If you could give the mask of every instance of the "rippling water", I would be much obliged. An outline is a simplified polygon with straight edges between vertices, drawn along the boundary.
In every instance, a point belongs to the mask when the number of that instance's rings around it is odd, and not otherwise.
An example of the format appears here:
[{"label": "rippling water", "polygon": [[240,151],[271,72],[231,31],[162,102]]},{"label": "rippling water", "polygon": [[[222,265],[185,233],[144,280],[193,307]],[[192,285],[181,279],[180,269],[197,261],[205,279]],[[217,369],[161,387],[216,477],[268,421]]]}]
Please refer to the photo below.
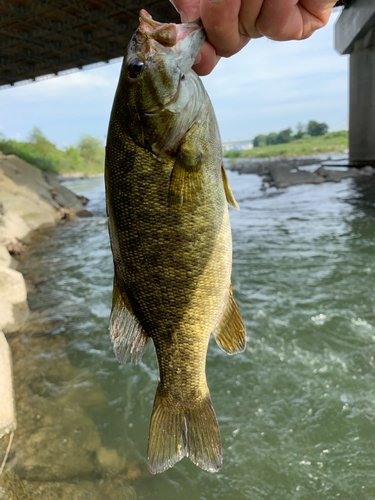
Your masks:
[{"label": "rippling water", "polygon": [[[84,415],[92,421],[97,444],[91,448],[92,468],[81,474],[66,473],[63,479],[78,491],[82,482],[99,487],[108,473],[98,470],[99,447],[130,463],[134,473],[121,476],[114,468],[105,498],[205,500],[250,499],[311,500],[340,498],[358,500],[375,498],[375,306],[374,282],[375,268],[375,180],[349,180],[336,184],[308,185],[262,192],[260,177],[227,173],[241,212],[231,210],[233,241],[233,289],[247,327],[249,344],[245,353],[231,357],[219,350],[214,341],[210,343],[207,362],[207,377],[222,436],[224,464],[221,471],[214,475],[201,471],[186,459],[164,474],[153,476],[146,471],[146,454],[149,422],[157,380],[156,355],[150,345],[141,366],[119,365],[114,357],[107,332],[112,286],[112,259],[109,245],[102,178],[68,182],[68,188],[91,199],[88,207],[95,217],[69,222],[49,234],[48,243],[34,247],[22,269],[37,285],[29,300],[32,311],[43,312],[46,324],[42,338],[48,344],[25,354],[31,372],[34,361],[44,375],[32,393],[56,404],[59,393],[60,409],[84,407]],[[76,375],[60,377],[59,361],[66,356]],[[44,432],[49,424],[41,422],[29,423],[28,432]],[[27,465],[19,474],[33,479],[33,465]],[[59,339],[59,356],[53,355],[52,339]],[[16,363],[16,373],[22,374],[23,362],[21,358]],[[132,485],[123,496],[118,496],[125,483]],[[61,392],[68,382],[70,388],[64,401]],[[59,468],[54,477],[43,480],[61,480]],[[50,363],[48,370],[43,371],[43,363]],[[55,451],[50,457],[52,465]]]}]

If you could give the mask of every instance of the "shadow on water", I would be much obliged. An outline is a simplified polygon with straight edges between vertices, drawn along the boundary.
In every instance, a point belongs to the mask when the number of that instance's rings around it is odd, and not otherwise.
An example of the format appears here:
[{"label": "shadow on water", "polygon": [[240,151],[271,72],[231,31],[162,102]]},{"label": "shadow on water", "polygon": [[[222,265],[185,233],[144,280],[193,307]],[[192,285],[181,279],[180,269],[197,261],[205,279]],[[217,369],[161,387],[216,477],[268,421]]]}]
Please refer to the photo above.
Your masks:
[{"label": "shadow on water", "polygon": [[247,352],[230,358],[211,341],[207,361],[207,375],[223,441],[224,466],[218,474],[205,473],[185,459],[163,475],[151,476],[146,468],[147,431],[158,377],[154,350],[149,346],[141,366],[119,365],[113,355],[107,331],[111,299],[112,267],[104,205],[103,179],[78,180],[68,184],[71,189],[90,198],[89,209],[95,217],[63,224],[32,247],[21,268],[31,282],[29,301],[33,314],[24,330],[10,339],[13,352],[19,424],[4,481],[10,481],[19,498],[77,499],[86,498],[174,500],[225,500],[232,498],[251,500],[310,500],[323,499],[368,500],[375,498],[375,476],[373,468],[375,397],[375,297],[373,290],[375,267],[375,186],[366,180],[295,187],[280,191],[260,191],[261,179],[253,175],[242,176],[231,172],[227,174],[242,211],[231,210],[234,251],[232,285],[249,333]]}]

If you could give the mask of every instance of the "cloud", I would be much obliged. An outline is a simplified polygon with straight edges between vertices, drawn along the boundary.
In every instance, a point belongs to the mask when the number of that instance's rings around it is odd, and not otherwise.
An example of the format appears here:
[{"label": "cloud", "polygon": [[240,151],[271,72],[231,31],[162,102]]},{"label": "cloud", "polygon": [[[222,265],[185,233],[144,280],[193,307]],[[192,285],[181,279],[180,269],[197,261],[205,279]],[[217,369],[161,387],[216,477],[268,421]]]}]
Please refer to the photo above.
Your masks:
[{"label": "cloud", "polygon": [[[337,54],[333,48],[334,14],[326,27],[317,31],[310,39],[293,42],[274,42],[264,38],[252,41],[238,54],[228,59],[222,59],[215,70],[203,80],[214,106],[223,140],[253,137],[257,134],[280,130],[301,121],[305,122],[311,119],[327,122],[331,129],[342,128],[343,120],[347,118],[348,98],[348,58]],[[0,113],[5,135],[10,136],[19,133],[25,138],[34,125],[38,125],[50,139],[60,146],[75,143],[83,132],[103,138],[106,134],[110,112],[120,72],[121,65],[116,63],[19,87],[14,87],[0,92]]]},{"label": "cloud", "polygon": [[340,56],[333,48],[333,24],[338,15],[333,15],[327,27],[318,31],[310,38],[304,41],[286,42],[275,42],[265,39],[252,40],[241,52],[228,59],[222,59],[213,73],[204,79],[204,83],[214,105],[223,139],[250,138],[259,133],[265,133],[295,125],[299,121],[305,121],[316,119],[327,122],[331,129],[342,128],[342,124],[347,115],[348,99],[348,58]]},{"label": "cloud", "polygon": [[117,85],[118,77],[118,72],[117,68],[120,64],[116,64],[116,70],[105,71],[106,68],[102,67],[89,70],[77,71],[66,75],[53,77],[48,79],[6,89],[3,93],[14,99],[31,102],[41,98],[55,98],[61,96],[76,94],[84,94],[92,92],[104,91],[108,90],[112,91],[113,87]]}]

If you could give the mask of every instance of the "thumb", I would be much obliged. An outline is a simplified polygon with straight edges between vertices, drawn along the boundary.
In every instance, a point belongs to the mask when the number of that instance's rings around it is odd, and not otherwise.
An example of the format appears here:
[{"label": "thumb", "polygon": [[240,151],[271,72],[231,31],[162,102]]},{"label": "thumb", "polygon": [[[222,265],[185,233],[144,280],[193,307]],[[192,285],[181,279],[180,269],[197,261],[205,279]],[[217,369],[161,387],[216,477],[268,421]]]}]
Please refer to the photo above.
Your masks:
[{"label": "thumb", "polygon": [[193,21],[200,17],[200,0],[170,0],[170,1],[180,15],[182,23]]}]

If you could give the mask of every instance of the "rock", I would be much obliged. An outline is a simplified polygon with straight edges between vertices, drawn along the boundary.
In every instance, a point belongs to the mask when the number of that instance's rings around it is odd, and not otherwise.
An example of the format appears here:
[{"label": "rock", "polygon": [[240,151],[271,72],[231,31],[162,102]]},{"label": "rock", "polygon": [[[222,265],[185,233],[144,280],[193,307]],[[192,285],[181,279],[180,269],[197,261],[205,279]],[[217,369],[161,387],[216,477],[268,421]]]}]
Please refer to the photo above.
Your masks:
[{"label": "rock", "polygon": [[[29,227],[26,223],[20,216],[13,213],[7,213],[2,219],[2,223],[0,227],[0,245],[4,245],[10,242],[24,239],[30,231]],[[0,196],[2,195],[1,188],[0,189]]]},{"label": "rock", "polygon": [[87,201],[85,202],[78,196],[60,183],[56,176],[48,173],[43,173],[44,180],[47,183],[50,196],[57,204],[66,209],[68,209],[76,213],[77,211],[81,210],[83,205],[87,203]]},{"label": "rock", "polygon": [[369,166],[366,166],[361,169],[359,169],[359,174],[362,175],[369,176],[374,174],[375,170],[373,167],[368,165]]},{"label": "rock", "polygon": [[4,244],[17,239],[22,240],[32,230],[47,225],[52,225],[61,218],[61,210],[75,213],[83,209],[83,200],[60,183],[54,175],[44,172],[14,155],[0,157],[0,188],[1,210],[0,243]]},{"label": "rock", "polygon": [[100,447],[97,451],[97,459],[101,466],[105,469],[113,470],[118,472],[124,469],[126,465],[126,457],[124,456],[120,457],[116,449],[111,449],[104,447]]},{"label": "rock", "polygon": [[93,421],[80,410],[72,410],[54,402],[47,398],[37,398],[37,409],[41,427],[28,438],[17,452],[17,462],[14,469],[18,476],[29,481],[58,481],[82,477],[90,477],[95,471],[95,461],[92,455],[100,448],[101,442],[99,434]]},{"label": "rock", "polygon": [[0,268],[0,299],[5,300],[13,304],[17,304],[25,302],[27,298],[25,282],[21,273],[13,269],[8,268]]},{"label": "rock", "polygon": [[259,166],[256,164],[251,164],[249,161],[249,163],[241,165],[241,166],[238,171],[239,171],[240,174],[258,174]]},{"label": "rock", "polygon": [[83,195],[77,195],[78,199],[81,201],[84,206],[89,202],[89,199],[87,198]]},{"label": "rock", "polygon": [[79,217],[83,217],[83,218],[87,217],[91,217],[94,215],[88,210],[83,208],[83,209],[80,210],[76,212],[76,215]]},{"label": "rock", "polygon": [[12,372],[11,353],[6,339],[3,333],[0,330],[0,402],[1,400],[0,409],[0,438],[5,434],[6,434],[16,429],[16,417],[14,397]]},{"label": "rock", "polygon": [[0,257],[5,257],[0,262],[0,329],[6,332],[12,331],[20,327],[23,323],[28,314],[27,295],[25,282],[21,273],[4,265],[2,266],[2,262],[12,265],[14,259],[12,259],[5,247],[0,247],[1,252]]},{"label": "rock", "polygon": [[0,499],[3,500],[101,500],[137,500],[137,495],[134,489],[122,478],[113,477],[99,478],[95,481],[82,479],[72,482],[66,481],[38,482],[24,480],[20,480],[14,473],[10,472],[0,479]]},{"label": "rock", "polygon": [[1,299],[0,300],[0,330],[7,331],[14,325],[15,321],[15,319],[13,311],[13,304],[5,300]]},{"label": "rock", "polygon": [[304,184],[308,183],[319,184],[325,182],[325,178],[321,176],[314,172],[304,171],[296,170],[298,171],[293,172],[290,166],[280,164],[277,166],[270,166],[270,174],[274,183],[277,188],[285,188],[290,186]]},{"label": "rock", "polygon": [[12,258],[7,249],[5,246],[0,246],[0,267],[11,267],[12,259]]}]

